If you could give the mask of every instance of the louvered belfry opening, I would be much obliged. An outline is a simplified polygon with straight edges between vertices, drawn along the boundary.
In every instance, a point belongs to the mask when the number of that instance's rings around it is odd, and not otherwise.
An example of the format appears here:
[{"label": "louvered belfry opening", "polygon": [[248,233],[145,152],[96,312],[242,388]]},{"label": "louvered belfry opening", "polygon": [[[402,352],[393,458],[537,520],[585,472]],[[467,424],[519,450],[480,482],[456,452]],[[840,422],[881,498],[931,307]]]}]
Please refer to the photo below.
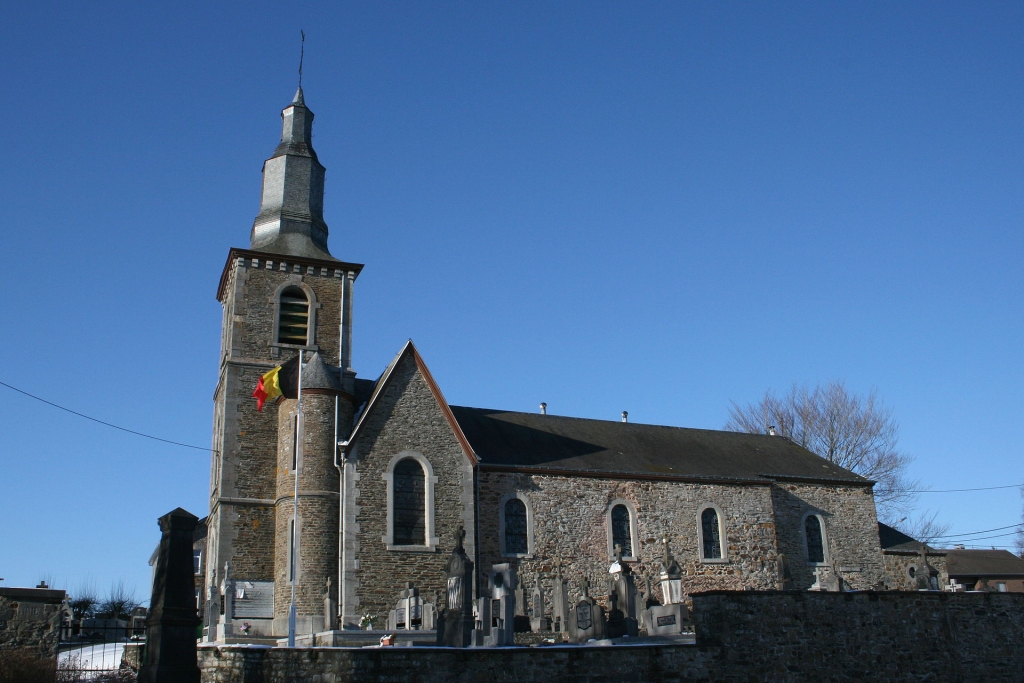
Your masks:
[{"label": "louvered belfry opening", "polygon": [[422,467],[415,459],[407,458],[400,461],[395,467],[393,473],[393,541],[395,545],[426,545],[425,512],[425,475]]},{"label": "louvered belfry opening", "polygon": [[299,287],[288,287],[281,293],[278,338],[278,343],[301,345],[306,346],[308,341],[309,303],[305,293]]}]

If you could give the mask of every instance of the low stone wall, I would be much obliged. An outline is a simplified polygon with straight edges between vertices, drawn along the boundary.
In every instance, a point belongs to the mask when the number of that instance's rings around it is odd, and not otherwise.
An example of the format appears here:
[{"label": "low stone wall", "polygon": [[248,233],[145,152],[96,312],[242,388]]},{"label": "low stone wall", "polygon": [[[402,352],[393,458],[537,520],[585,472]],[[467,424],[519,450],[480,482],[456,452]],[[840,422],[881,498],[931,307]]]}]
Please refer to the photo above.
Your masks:
[{"label": "low stone wall", "polygon": [[38,589],[0,588],[0,651],[15,650],[27,650],[44,657],[56,657],[60,634],[61,612],[61,604],[64,598],[64,591]]},{"label": "low stone wall", "polygon": [[610,681],[746,683],[750,681],[797,682],[804,681],[943,682],[1024,681],[1024,594],[900,593],[712,592],[693,596],[697,645],[652,645],[475,649],[419,648],[299,648],[200,647],[199,659],[203,683],[281,683],[306,680],[321,683],[376,683],[380,681],[427,683],[585,683]]}]

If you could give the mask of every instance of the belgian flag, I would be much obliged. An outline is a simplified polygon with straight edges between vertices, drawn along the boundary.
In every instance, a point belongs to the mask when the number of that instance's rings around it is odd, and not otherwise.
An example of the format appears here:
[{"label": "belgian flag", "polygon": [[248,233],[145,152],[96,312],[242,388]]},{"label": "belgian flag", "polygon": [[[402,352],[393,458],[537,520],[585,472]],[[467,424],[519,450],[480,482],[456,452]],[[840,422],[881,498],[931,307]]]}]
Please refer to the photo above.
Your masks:
[{"label": "belgian flag", "polygon": [[286,363],[273,369],[262,375],[252,395],[257,399],[257,410],[261,412],[265,401],[281,396],[291,399],[297,398],[299,375],[299,356],[297,355]]}]

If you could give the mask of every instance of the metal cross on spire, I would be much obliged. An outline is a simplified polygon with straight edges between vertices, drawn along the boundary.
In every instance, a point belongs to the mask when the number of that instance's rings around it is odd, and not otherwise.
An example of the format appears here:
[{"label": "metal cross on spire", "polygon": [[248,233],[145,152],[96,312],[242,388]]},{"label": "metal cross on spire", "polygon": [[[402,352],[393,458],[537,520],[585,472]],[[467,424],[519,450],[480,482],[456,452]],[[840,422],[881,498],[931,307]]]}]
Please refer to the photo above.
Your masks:
[{"label": "metal cross on spire", "polygon": [[298,83],[300,89],[302,86],[302,78],[304,55],[304,42],[305,38],[304,31],[300,29],[301,40],[300,47],[300,61],[298,71]]}]

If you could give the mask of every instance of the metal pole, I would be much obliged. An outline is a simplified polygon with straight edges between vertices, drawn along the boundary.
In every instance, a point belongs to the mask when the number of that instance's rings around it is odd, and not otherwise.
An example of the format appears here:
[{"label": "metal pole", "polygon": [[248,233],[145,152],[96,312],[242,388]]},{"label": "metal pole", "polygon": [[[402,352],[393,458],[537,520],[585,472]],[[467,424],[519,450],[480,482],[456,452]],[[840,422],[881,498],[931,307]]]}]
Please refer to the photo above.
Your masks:
[{"label": "metal pole", "polygon": [[297,401],[296,408],[296,446],[295,467],[293,472],[294,484],[292,535],[292,543],[290,563],[291,597],[289,616],[288,647],[295,648],[296,622],[296,589],[298,564],[299,534],[298,508],[299,475],[302,459],[302,419],[301,398],[303,351],[299,350]]}]

